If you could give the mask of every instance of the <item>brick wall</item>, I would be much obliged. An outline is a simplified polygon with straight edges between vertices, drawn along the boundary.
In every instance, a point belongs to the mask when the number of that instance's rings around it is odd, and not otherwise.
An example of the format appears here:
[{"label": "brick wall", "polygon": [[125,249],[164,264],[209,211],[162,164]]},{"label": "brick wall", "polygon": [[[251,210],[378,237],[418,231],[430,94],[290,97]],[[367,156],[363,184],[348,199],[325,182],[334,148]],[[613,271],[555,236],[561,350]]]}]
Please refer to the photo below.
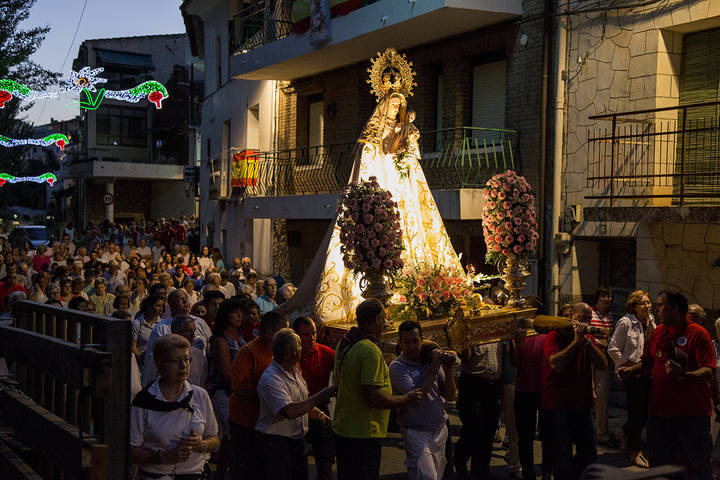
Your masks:
[{"label": "brick wall", "polygon": [[[543,25],[542,20],[523,24],[505,23],[403,51],[414,65],[417,85],[408,101],[408,108],[417,112],[416,126],[422,131],[436,129],[438,74],[443,73],[444,85],[443,128],[470,126],[472,117],[472,68],[489,56],[505,56],[507,63],[505,128],[521,131],[516,158],[520,158],[520,168],[537,190],[540,176],[540,135]],[[330,144],[356,140],[376,103],[366,82],[369,60],[363,62],[291,82],[280,96],[278,137],[280,149],[304,146],[307,117],[306,105],[302,98],[322,92],[325,106],[324,144]],[[535,12],[543,3],[534,0],[525,2],[527,8]],[[522,48],[517,40],[522,33],[528,35],[528,44]]]}]

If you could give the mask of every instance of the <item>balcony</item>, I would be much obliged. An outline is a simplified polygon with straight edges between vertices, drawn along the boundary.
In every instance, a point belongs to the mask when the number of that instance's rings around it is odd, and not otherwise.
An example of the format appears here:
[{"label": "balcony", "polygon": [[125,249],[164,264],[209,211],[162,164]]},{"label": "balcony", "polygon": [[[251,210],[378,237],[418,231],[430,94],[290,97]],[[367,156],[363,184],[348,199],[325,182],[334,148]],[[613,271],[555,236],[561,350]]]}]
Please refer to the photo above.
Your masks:
[{"label": "balcony", "polygon": [[293,25],[291,21],[291,2],[282,2],[277,9],[273,9],[273,5],[254,4],[245,8],[235,15],[231,21],[229,27],[230,53],[246,53],[250,50],[270,42],[284,38],[291,34],[293,30]]},{"label": "balcony", "polygon": [[596,116],[589,118],[611,122],[610,128],[595,129],[588,132],[588,145],[587,186],[589,191],[585,198],[597,201],[594,208],[586,209],[586,219],[601,221],[630,221],[635,220],[660,221],[677,218],[677,207],[688,207],[694,211],[720,205],[720,102],[707,102],[657,109],[626,112]]},{"label": "balcony", "polygon": [[133,149],[93,149],[74,154],[69,162],[65,163],[62,168],[62,176],[67,177],[110,177],[155,180],[182,180],[182,173],[185,161],[181,152],[159,152],[151,159],[149,150]]},{"label": "balcony", "polygon": [[709,102],[657,109],[627,112],[589,117],[594,119],[611,121],[611,127],[588,132],[588,188],[592,191],[585,198],[607,201],[610,206],[678,206],[720,204],[720,126],[718,122],[720,102]]},{"label": "balcony", "polygon": [[366,60],[390,45],[401,51],[419,45],[461,34],[504,21],[519,18],[522,14],[522,0],[347,0],[332,8],[336,14],[330,19],[329,38],[321,43],[314,43],[309,31],[302,31],[305,20],[293,19],[293,0],[264,1],[235,15],[230,23],[230,76],[237,78],[256,80],[270,79],[293,80]]},{"label": "balcony", "polygon": [[[497,172],[516,167],[517,163],[514,153],[517,145],[517,132],[511,130],[470,127],[461,127],[424,132],[421,136],[423,154],[421,163],[430,188],[434,190],[448,190],[481,188],[490,176]],[[351,173],[353,157],[357,142],[307,147],[282,151],[261,153],[247,159],[247,166],[243,166],[245,186],[233,188],[236,194],[245,197],[267,197],[297,195],[337,194],[347,183]]]}]

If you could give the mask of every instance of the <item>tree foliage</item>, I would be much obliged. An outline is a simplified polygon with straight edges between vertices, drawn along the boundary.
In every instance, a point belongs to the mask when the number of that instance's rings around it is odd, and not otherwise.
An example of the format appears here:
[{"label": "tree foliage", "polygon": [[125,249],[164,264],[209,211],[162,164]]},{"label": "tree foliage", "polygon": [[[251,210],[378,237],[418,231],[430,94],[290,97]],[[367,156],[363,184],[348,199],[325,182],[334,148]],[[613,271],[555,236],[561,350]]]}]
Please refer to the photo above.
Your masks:
[{"label": "tree foliage", "polygon": [[[58,81],[60,74],[51,71],[31,60],[31,55],[39,48],[51,28],[47,26],[24,29],[20,24],[29,18],[31,9],[36,0],[0,0],[0,79],[11,79],[35,89],[44,89]],[[26,138],[30,136],[32,125],[18,117],[32,105],[20,102],[16,97],[0,108],[0,134],[12,138]],[[45,172],[28,172],[28,166],[22,164],[21,158],[26,147],[0,148],[0,171],[9,172],[15,175],[30,174],[34,175]],[[35,185],[22,184],[6,185],[0,188],[0,203],[8,203],[17,204],[22,203],[22,196],[30,193]]]}]

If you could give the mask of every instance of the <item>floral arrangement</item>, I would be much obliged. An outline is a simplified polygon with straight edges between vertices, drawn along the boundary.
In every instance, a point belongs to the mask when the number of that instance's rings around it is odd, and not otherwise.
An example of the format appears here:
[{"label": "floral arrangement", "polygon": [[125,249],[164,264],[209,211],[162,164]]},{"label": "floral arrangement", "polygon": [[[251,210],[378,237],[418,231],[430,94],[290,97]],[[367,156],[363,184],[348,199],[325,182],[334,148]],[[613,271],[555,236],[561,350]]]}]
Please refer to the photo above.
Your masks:
[{"label": "floral arrangement", "polygon": [[393,274],[404,266],[401,257],[403,247],[398,206],[389,191],[381,189],[375,177],[370,177],[368,181],[349,184],[343,191],[337,210],[344,266],[355,273]]},{"label": "floral arrangement", "polygon": [[396,154],[392,156],[392,159],[395,167],[398,172],[401,179],[407,179],[409,175],[409,166],[405,160],[405,156],[408,154],[404,151]]},{"label": "floral arrangement", "polygon": [[504,173],[494,175],[485,185],[482,221],[487,250],[486,260],[490,263],[496,263],[503,257],[514,255],[526,255],[531,253],[535,250],[538,237],[534,197],[531,186],[524,177],[509,169]]},{"label": "floral arrangement", "polygon": [[423,318],[435,315],[448,315],[458,306],[467,304],[472,298],[472,282],[466,273],[459,268],[442,265],[431,266],[423,264],[418,264],[412,269],[404,269],[400,278],[396,280],[396,292],[389,302],[394,305],[393,317],[401,319],[409,319],[413,316]]}]

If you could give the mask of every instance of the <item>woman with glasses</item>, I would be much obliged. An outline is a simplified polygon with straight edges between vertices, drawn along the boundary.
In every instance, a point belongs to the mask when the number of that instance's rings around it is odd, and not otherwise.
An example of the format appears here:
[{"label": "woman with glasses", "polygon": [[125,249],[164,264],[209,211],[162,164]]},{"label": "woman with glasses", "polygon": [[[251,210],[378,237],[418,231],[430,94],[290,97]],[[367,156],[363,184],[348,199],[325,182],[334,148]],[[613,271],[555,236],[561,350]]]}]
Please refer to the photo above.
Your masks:
[{"label": "woman with glasses", "polygon": [[209,396],[203,388],[190,384],[187,380],[190,369],[190,343],[183,337],[176,334],[169,334],[158,339],[153,346],[153,355],[160,376],[147,388],[142,390],[133,400],[131,410],[130,456],[132,462],[140,467],[140,477],[144,479],[181,478],[188,480],[200,480],[211,452],[217,451],[219,447],[218,428]]},{"label": "woman with glasses", "polygon": [[[642,290],[637,290],[630,294],[626,302],[626,315],[619,320],[608,346],[608,352],[615,365],[615,371],[621,367],[631,366],[640,362],[645,345],[656,326],[654,318],[651,312],[652,306],[650,295]],[[650,378],[646,376],[634,378],[626,378],[622,383],[626,393],[628,408],[628,419],[623,428],[630,454],[630,461],[636,466],[643,468],[649,468],[649,464],[642,451],[642,445],[641,434],[646,425],[648,417],[648,396],[650,385]]]}]

